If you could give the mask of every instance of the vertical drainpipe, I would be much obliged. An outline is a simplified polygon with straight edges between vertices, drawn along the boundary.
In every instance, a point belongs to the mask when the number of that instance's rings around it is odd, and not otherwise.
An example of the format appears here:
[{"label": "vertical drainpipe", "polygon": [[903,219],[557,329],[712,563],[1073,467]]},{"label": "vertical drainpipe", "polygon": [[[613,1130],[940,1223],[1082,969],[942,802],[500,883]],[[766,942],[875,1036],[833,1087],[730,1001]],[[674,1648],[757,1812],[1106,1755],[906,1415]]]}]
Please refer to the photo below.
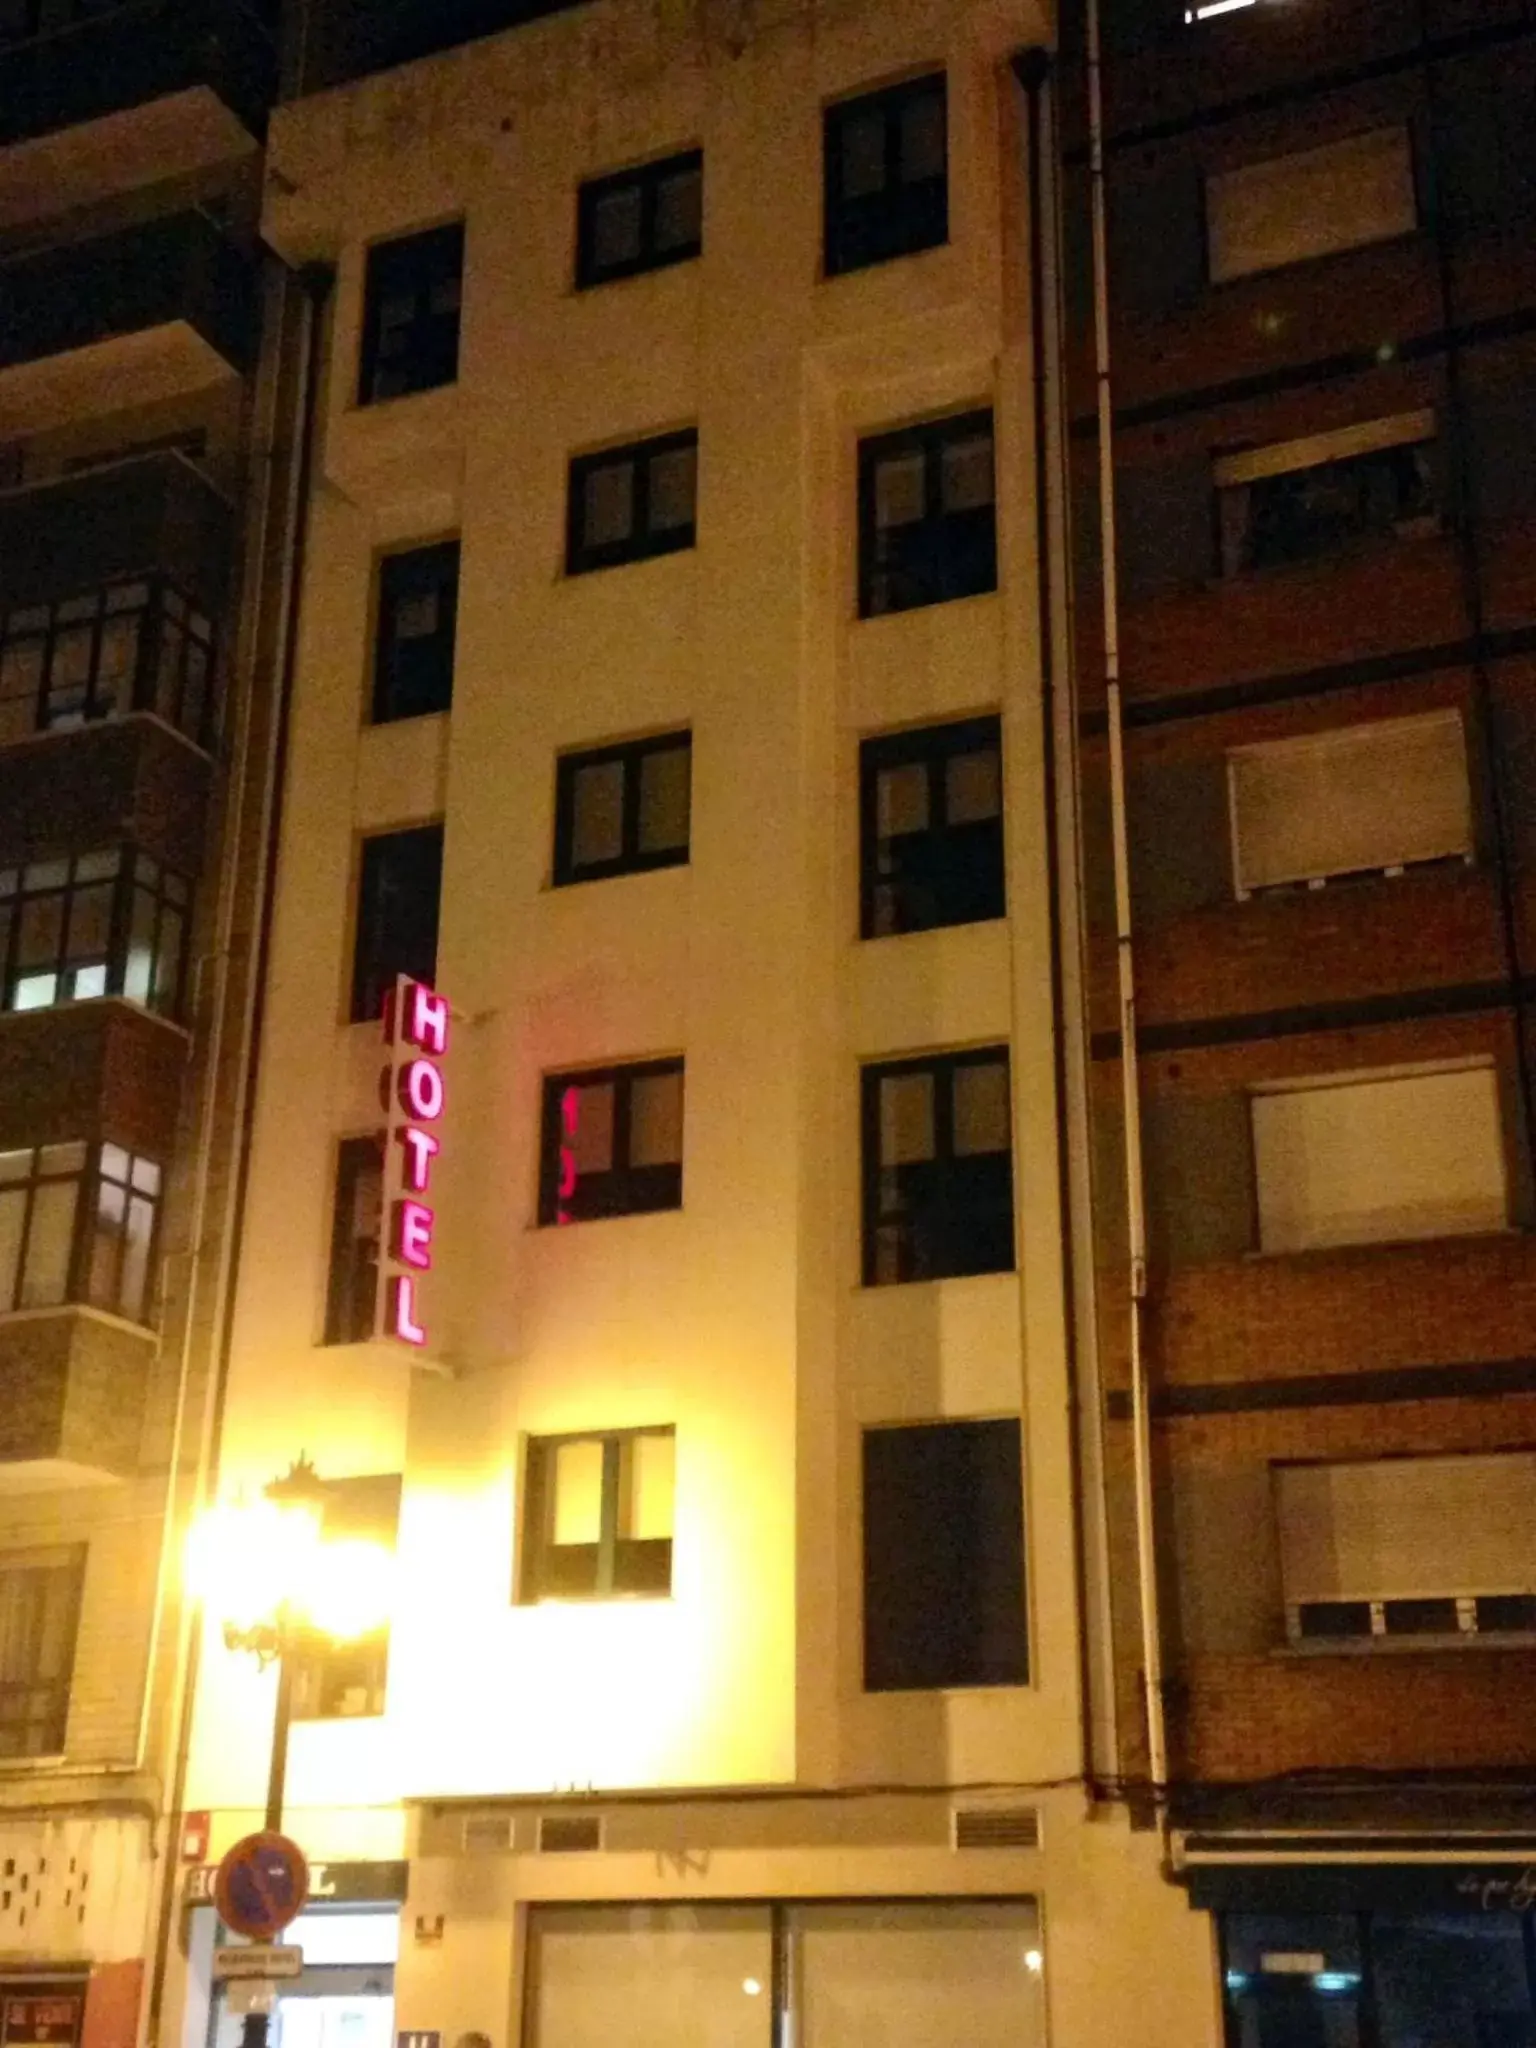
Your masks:
[{"label": "vertical drainpipe", "polygon": [[[1079,713],[1068,649],[1070,612],[1056,600],[1067,584],[1064,463],[1060,438],[1066,405],[1060,364],[1059,227],[1051,82],[1053,54],[1041,44],[1014,52],[1010,65],[1026,102],[1025,189],[1040,673],[1058,1197],[1063,1227],[1064,1344],[1070,1389],[1069,1428],[1073,1473],[1087,1494],[1073,1517],[1075,1603],[1078,1620],[1080,1748],[1090,1799],[1099,1796],[1101,1748],[1112,1765],[1117,1738],[1113,1682],[1101,1686],[1094,1670],[1094,1636],[1113,1655],[1107,1572],[1109,1533],[1103,1478],[1101,1400],[1091,1267],[1083,1271],[1079,1247],[1091,1245],[1091,1206],[1084,1198],[1089,1126],[1081,907],[1083,899],[1076,743]],[[1103,1705],[1108,1732],[1102,1745],[1095,1729],[1096,1705]]]},{"label": "vertical drainpipe", "polygon": [[1157,1568],[1150,1410],[1144,1344],[1147,1247],[1120,666],[1103,119],[1099,0],[1086,0],[1087,55],[1097,435],[1100,497],[1100,546],[1120,1045],[1128,1239],[1127,1294],[1137,1565],[1150,1794],[1161,1812],[1166,1800],[1167,1756],[1161,1623]]}]

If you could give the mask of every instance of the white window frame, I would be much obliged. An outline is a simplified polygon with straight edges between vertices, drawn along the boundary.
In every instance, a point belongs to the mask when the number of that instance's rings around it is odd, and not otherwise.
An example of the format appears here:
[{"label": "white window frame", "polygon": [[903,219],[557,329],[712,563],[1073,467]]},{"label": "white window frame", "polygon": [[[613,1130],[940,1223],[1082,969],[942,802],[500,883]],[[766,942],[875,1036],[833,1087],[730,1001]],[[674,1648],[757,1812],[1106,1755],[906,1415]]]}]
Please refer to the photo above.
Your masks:
[{"label": "white window frame", "polygon": [[1436,439],[1437,421],[1433,407],[1381,417],[1294,439],[1215,455],[1213,459],[1213,482],[1218,489],[1249,483],[1265,477],[1324,466],[1329,463],[1399,445],[1415,445]]}]

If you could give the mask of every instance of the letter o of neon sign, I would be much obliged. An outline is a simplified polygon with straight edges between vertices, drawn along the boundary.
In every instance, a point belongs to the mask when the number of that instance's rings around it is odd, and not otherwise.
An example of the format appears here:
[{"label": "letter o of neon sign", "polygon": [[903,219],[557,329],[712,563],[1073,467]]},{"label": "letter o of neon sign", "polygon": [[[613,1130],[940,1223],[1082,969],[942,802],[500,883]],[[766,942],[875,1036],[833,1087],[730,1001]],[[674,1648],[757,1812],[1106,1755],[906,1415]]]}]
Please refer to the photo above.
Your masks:
[{"label": "letter o of neon sign", "polygon": [[419,1058],[408,1063],[401,1071],[399,1089],[402,1106],[413,1119],[422,1122],[435,1121],[443,1111],[444,1089],[440,1072],[429,1059]]}]

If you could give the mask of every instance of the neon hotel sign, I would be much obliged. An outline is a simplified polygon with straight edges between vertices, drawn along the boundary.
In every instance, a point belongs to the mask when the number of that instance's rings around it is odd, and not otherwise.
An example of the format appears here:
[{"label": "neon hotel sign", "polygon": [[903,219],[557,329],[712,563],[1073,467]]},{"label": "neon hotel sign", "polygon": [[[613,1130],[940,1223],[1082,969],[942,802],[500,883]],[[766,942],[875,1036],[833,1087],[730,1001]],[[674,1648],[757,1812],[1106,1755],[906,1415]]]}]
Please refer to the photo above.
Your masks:
[{"label": "neon hotel sign", "polygon": [[385,1003],[383,1025],[388,1062],[383,1074],[388,1122],[385,1138],[383,1224],[380,1265],[380,1325],[385,1336],[419,1349],[429,1342],[419,1292],[421,1277],[432,1270],[435,1211],[431,1201],[433,1170],[442,1146],[434,1128],[442,1117],[445,1095],[441,1063],[447,1051],[449,1018],[447,999],[421,983],[400,975]]}]

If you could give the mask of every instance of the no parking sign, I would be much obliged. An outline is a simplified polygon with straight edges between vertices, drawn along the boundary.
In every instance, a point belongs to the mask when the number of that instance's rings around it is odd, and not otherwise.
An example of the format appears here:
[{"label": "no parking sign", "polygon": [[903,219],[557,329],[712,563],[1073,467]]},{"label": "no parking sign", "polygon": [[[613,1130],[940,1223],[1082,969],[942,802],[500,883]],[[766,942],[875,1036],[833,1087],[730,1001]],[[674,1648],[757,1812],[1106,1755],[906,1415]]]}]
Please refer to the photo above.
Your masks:
[{"label": "no parking sign", "polygon": [[310,1893],[307,1861],[296,1843],[278,1831],[262,1830],[239,1840],[224,1856],[215,1875],[214,1898],[219,1915],[227,1926],[256,1942],[271,1942],[302,1909]]}]

